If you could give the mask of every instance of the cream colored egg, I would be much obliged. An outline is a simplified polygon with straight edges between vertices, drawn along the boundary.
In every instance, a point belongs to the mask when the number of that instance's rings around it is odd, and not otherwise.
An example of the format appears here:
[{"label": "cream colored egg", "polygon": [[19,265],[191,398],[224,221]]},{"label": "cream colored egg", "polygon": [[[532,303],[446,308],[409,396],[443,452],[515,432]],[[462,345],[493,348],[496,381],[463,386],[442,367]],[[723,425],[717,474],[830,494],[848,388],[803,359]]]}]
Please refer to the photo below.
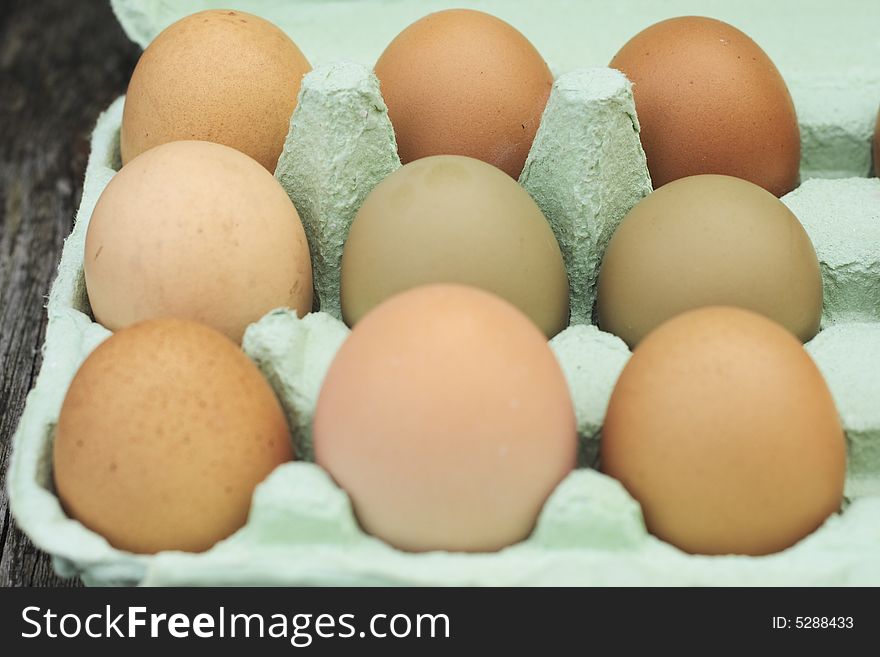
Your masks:
[{"label": "cream colored egg", "polygon": [[109,183],[94,209],[87,232],[84,260],[85,278],[91,307],[97,321],[113,331],[146,319],[171,316],[204,322],[239,342],[246,327],[276,307],[291,307],[304,316],[312,307],[312,271],[307,240],[296,209],[276,179],[250,158],[231,148],[208,142],[191,141],[163,144],[130,161]]}]

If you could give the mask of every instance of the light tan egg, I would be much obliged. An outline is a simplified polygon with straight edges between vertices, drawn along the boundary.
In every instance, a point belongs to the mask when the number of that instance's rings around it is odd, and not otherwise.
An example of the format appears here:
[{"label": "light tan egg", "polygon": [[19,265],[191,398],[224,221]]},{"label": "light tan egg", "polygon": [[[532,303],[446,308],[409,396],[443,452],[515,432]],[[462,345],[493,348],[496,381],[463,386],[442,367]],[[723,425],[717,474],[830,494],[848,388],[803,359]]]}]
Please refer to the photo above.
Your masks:
[{"label": "light tan egg", "polygon": [[120,138],[122,160],[125,164],[146,150],[163,143],[180,140],[204,140],[224,144],[249,155],[270,171],[274,171],[285,140],[303,76],[312,68],[294,42],[275,25],[257,16],[235,10],[209,10],[193,14],[174,23],[157,36],[144,51],[133,73],[127,92]]},{"label": "light tan egg", "polygon": [[784,203],[757,185],[732,176],[702,175],[679,179],[654,191],[632,208],[615,231],[604,255],[597,285],[597,311],[600,328],[619,336],[632,348],[653,329],[676,314],[701,306],[728,305],[754,310],[780,323],[805,343],[819,331],[823,302],[822,276],[817,254],[803,226]]},{"label": "light tan egg", "polygon": [[205,141],[169,142],[146,152],[123,167],[105,188],[90,219],[85,245],[84,268],[89,300],[96,320],[113,331],[146,319],[171,316],[204,322],[239,342],[246,327],[276,307],[293,307],[301,316],[311,310],[313,289],[311,264],[307,240],[296,209],[276,179],[252,159],[231,148]]},{"label": "light tan egg", "polygon": [[199,323],[161,318],[117,332],[98,347],[81,366],[67,392],[57,424],[53,451],[54,479],[60,499],[68,514],[105,538],[115,547],[137,553],[153,553],[164,550],[203,551],[240,528],[246,521],[254,488],[278,465],[293,458],[288,426],[277,398],[254,364],[225,336]]}]

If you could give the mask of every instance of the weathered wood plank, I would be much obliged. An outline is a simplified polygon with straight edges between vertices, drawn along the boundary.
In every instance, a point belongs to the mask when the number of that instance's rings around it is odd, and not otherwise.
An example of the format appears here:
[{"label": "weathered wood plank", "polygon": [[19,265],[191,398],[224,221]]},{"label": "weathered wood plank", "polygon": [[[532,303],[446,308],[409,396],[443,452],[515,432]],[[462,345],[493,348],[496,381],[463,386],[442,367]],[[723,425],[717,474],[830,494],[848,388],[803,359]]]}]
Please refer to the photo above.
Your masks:
[{"label": "weathered wood plank", "polygon": [[3,480],[0,492],[0,586],[73,585],[56,577],[47,558],[32,545],[11,520],[6,497],[5,475],[10,455],[10,440],[40,366],[40,350],[45,328],[44,303],[65,236],[69,233],[81,193],[82,181],[88,153],[88,139],[99,112],[124,91],[139,52],[123,33],[105,0],[70,3],[63,0],[14,0],[0,12],[0,472]]}]

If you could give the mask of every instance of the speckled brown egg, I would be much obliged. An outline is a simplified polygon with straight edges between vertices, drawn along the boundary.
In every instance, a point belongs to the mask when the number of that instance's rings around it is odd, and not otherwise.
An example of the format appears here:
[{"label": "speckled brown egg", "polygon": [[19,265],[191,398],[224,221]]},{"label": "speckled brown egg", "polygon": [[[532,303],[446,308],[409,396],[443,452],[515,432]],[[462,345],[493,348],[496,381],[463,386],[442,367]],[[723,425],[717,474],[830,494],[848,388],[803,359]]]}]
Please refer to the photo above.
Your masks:
[{"label": "speckled brown egg", "polygon": [[207,140],[227,145],[249,155],[270,171],[274,171],[286,137],[302,78],[311,68],[306,58],[286,34],[273,24],[257,16],[234,10],[209,10],[190,15],[174,23],[157,36],[144,51],[134,71],[127,92],[120,136],[122,160],[125,164],[141,153],[159,144],[179,140]]},{"label": "speckled brown egg", "polygon": [[357,518],[366,531],[403,550],[493,551],[528,537],[542,506],[555,487],[575,466],[577,443],[573,407],[563,373],[543,334],[516,307],[485,291],[457,285],[434,285],[415,288],[386,300],[359,322],[334,359],[321,390],[315,414],[313,435],[316,460],[351,497]]},{"label": "speckled brown egg", "polygon": [[491,15],[467,9],[453,9],[430,14],[409,26],[392,41],[376,63],[375,70],[396,136],[400,158],[404,164],[430,155],[449,154],[466,155],[496,166],[515,178],[519,176],[536,133],[553,81],[552,73],[533,45],[514,27]]},{"label": "speckled brown egg", "polygon": [[313,292],[311,262],[305,233],[294,205],[276,179],[252,159],[232,148],[205,141],[170,142],[147,151],[124,166],[105,188],[90,219],[85,243],[84,268],[89,300],[96,320],[112,331],[146,319],[169,316],[197,320],[217,329],[239,342],[247,325],[260,319],[267,311],[280,307],[294,308],[301,316],[311,310]]},{"label": "speckled brown egg", "polygon": [[642,507],[648,529],[658,537],[692,553],[758,555],[781,551],[808,535],[841,507],[847,453],[843,432],[831,394],[815,363],[792,335],[773,322],[750,311],[727,307],[708,307],[681,314],[653,331],[632,354],[613,391],[602,433],[601,462],[603,471],[620,480]]},{"label": "speckled brown egg", "polygon": [[106,538],[114,547],[138,553],[155,553],[163,550],[204,551],[245,524],[254,488],[278,465],[293,458],[288,426],[277,398],[254,364],[229,339],[202,324],[164,318],[142,323],[112,335],[85,360],[69,387],[59,417],[54,440],[54,480],[66,513]]},{"label": "speckled brown egg", "polygon": [[793,189],[799,181],[800,142],[799,128],[794,106],[785,82],[771,60],[755,42],[733,26],[711,18],[689,16],[666,20],[648,27],[625,44],[608,65],[620,70],[631,80],[641,131],[640,135],[655,188],[682,177],[707,173],[726,174],[754,182],[779,197]]}]

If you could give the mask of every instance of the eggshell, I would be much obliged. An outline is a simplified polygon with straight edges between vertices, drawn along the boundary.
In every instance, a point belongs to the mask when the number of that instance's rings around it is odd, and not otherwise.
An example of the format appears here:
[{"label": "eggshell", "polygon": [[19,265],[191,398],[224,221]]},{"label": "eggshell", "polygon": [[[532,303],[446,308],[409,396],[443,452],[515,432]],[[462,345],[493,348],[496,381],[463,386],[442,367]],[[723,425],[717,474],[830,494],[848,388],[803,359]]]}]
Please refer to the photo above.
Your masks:
[{"label": "eggshell", "polygon": [[176,22],[159,34],[143,53],[132,75],[126,98],[120,138],[123,164],[158,144],[179,140],[204,140],[224,144],[246,153],[270,171],[274,171],[286,137],[303,75],[311,70],[309,62],[285,33],[268,21],[244,12],[227,10],[210,10],[193,14]]},{"label": "eggshell", "polygon": [[70,385],[59,416],[54,443],[54,477],[60,499],[69,515],[103,536],[116,548],[148,554],[164,550],[202,551],[240,528],[246,520],[254,487],[278,465],[293,458],[288,429],[280,404],[256,367],[230,340],[204,325],[189,321],[162,319],[142,323],[112,335],[86,359]]},{"label": "eggshell", "polygon": [[758,555],[781,551],[809,534],[841,506],[846,464],[846,449],[841,425],[829,389],[813,361],[790,333],[760,315],[737,308],[709,307],[682,314],[657,328],[640,344],[623,370],[611,396],[602,436],[601,459],[603,471],[617,478],[641,504],[649,531],[688,552],[711,554],[736,553]]},{"label": "eggshell", "polygon": [[549,338],[566,328],[569,315],[569,294],[568,279],[559,245],[544,215],[526,191],[498,169],[476,159],[459,156],[436,156],[415,161],[393,172],[370,192],[356,215],[344,247],[341,268],[341,307],[344,320],[351,326],[383,300],[403,290],[428,283],[457,283],[479,287],[501,296],[529,316]]},{"label": "eggshell", "polygon": [[660,323],[685,310],[710,305],[729,305],[752,309],[780,323],[805,342],[818,333],[823,301],[822,279],[817,255],[805,230],[793,213],[776,197],[754,184],[730,176],[702,175],[679,179],[651,193],[627,214],[608,244],[599,273],[597,303],[599,323],[602,329],[618,335],[632,347]]},{"label": "eggshell", "polygon": [[641,131],[640,135],[655,188],[682,177],[710,173],[730,175],[750,180],[779,197],[790,191],[798,184],[800,157],[800,135],[795,109],[785,82],[771,60],[755,42],[733,26],[711,18],[688,16],[662,21],[643,30],[626,43],[608,65],[620,70],[631,80]]},{"label": "eggshell", "polygon": [[452,9],[431,14],[410,25],[392,41],[377,61],[375,69],[395,132],[401,160],[404,164],[431,155],[456,154],[474,157],[498,167],[518,179],[534,138],[553,83],[553,76],[539,53],[523,35],[509,24],[491,15],[467,9]]},{"label": "eggshell", "polygon": [[574,413],[565,378],[545,338],[524,315],[502,299],[475,288],[446,285],[418,287],[387,300],[358,323],[332,363],[320,393],[314,419],[315,458],[349,494],[363,529],[404,550],[492,551],[528,537],[542,507],[553,489],[575,466],[577,443]]},{"label": "eggshell", "polygon": [[187,141],[168,143],[152,149],[125,165],[104,189],[90,220],[85,245],[84,272],[91,307],[97,321],[113,330],[150,318],[169,316],[193,319],[210,325],[239,342],[247,325],[276,307],[292,307],[302,316],[312,308],[312,276],[308,244],[297,211],[278,182],[252,159],[231,148],[209,142]]}]

